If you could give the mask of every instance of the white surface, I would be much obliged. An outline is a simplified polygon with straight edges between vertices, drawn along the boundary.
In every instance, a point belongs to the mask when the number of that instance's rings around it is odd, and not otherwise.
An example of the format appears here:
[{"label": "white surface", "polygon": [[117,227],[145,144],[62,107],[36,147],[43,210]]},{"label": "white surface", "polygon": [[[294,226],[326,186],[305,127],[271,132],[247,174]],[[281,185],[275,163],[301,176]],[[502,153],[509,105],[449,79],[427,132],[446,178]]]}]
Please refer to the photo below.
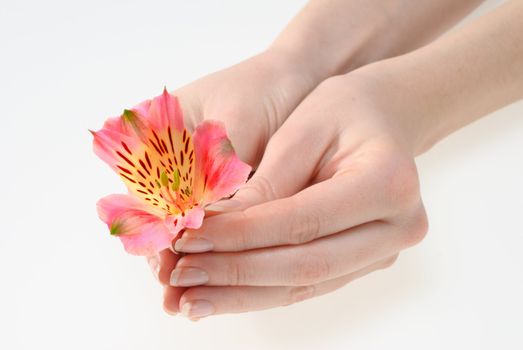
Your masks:
[{"label": "white surface", "polygon": [[419,160],[423,194],[431,222],[430,232],[425,242],[403,254],[393,268],[354,282],[338,292],[293,306],[256,313],[215,317],[196,323],[162,313],[161,292],[143,260],[125,254],[118,240],[110,238],[95,213],[94,202],[101,196],[123,190],[123,184],[92,153],[88,128],[99,128],[105,118],[149,96],[157,95],[165,85],[171,88],[239,60],[264,48],[305,1],[97,1],[81,2],[52,0],[3,3],[0,15],[0,42],[1,156],[0,167],[2,232],[0,236],[0,349],[8,349],[254,349],[440,349],[444,348],[523,349],[522,325],[523,321],[523,231],[521,224],[523,189],[523,103],[516,104],[454,135]]}]

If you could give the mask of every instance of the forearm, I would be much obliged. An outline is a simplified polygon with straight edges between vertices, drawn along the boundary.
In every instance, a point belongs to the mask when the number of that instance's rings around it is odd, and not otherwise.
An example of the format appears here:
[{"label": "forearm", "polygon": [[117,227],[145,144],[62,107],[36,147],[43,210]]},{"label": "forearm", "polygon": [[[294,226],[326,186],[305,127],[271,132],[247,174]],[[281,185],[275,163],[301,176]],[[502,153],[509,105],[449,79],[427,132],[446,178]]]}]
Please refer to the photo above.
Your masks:
[{"label": "forearm", "polygon": [[453,25],[483,1],[481,0],[421,0],[311,0],[278,37],[269,50],[284,52],[298,65],[306,65],[302,68],[312,75],[312,79],[317,83],[330,76],[347,72],[363,65],[410,51],[426,43]]},{"label": "forearm", "polygon": [[372,73],[379,92],[380,98],[384,103],[384,108],[397,118],[394,122],[410,132],[412,148],[416,154],[423,152],[443,137],[463,126],[499,108],[523,97],[523,15],[523,2],[519,0],[507,2],[491,13],[461,29],[415,52],[379,63],[362,70]]}]

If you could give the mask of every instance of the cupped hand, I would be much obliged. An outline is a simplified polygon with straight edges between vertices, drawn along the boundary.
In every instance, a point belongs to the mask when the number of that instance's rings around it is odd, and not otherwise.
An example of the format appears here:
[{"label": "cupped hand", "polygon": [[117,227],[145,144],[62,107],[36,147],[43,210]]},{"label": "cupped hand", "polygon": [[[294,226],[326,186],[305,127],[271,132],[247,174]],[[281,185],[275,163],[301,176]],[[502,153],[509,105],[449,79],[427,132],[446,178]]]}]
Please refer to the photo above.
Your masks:
[{"label": "cupped hand", "polygon": [[242,160],[252,165],[258,165],[268,141],[273,134],[282,124],[292,111],[315,86],[315,78],[308,73],[306,69],[290,59],[289,55],[274,49],[270,49],[262,53],[233,66],[204,77],[178,89],[173,93],[179,98],[184,114],[184,118],[187,125],[194,127],[204,120],[210,119],[222,121],[236,151]]},{"label": "cupped hand", "polygon": [[[275,49],[271,49],[231,67],[209,75],[178,89],[174,93],[179,99],[184,113],[185,123],[192,130],[203,120],[211,119],[223,122],[236,152],[242,160],[254,166],[259,163],[266,145],[271,136],[281,125],[291,112],[314,87],[314,78],[308,74],[308,70],[291,60],[289,56]],[[157,256],[147,257],[154,272],[158,273],[158,264],[175,264],[179,258],[166,250]],[[183,289],[170,289],[169,293],[181,294]]]},{"label": "cupped hand", "polygon": [[190,287],[181,294],[175,289],[166,289],[165,309],[176,311],[180,308],[186,316],[195,319],[214,314],[259,310],[289,304],[332,291],[359,277],[392,264],[401,250],[420,242],[427,230],[427,221],[420,194],[411,140],[416,137],[415,130],[400,125],[379,102],[379,88],[366,74],[355,73],[332,78],[324,82],[303,101],[270,140],[260,165],[253,177],[229,202],[222,204],[230,211],[206,219],[200,229],[186,232],[175,244],[176,251],[188,253],[176,263],[161,264],[161,281],[177,287]]}]

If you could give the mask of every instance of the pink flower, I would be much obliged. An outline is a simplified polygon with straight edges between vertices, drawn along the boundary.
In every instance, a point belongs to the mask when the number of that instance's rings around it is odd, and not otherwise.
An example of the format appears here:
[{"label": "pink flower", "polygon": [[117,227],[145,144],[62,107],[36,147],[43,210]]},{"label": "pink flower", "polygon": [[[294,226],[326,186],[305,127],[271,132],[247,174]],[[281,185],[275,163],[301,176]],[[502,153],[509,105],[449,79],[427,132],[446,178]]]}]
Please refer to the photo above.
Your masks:
[{"label": "pink flower", "polygon": [[129,189],[129,194],[114,194],[100,199],[97,204],[99,217],[108,225],[111,234],[120,238],[127,252],[137,255],[152,255],[168,247],[180,231],[185,228],[199,228],[202,223],[205,206],[232,194],[247,180],[251,167],[240,160],[235,153],[222,124],[215,121],[205,121],[198,125],[192,135],[184,126],[183,116],[177,98],[164,90],[163,94],[151,100],[147,100],[130,110],[125,110],[121,116],[108,119],[101,130],[94,132],[93,148],[95,153],[111,167],[121,178]]}]

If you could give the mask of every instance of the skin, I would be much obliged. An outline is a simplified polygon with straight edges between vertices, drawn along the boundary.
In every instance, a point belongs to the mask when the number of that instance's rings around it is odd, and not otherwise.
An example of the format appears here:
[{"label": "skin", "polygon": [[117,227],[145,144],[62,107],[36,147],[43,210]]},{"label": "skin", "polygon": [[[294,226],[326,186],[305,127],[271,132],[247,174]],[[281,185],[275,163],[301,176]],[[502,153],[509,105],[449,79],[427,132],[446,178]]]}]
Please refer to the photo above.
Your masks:
[{"label": "skin", "polygon": [[[234,211],[207,218],[200,230],[187,232],[176,244],[176,250],[192,253],[181,258],[167,251],[161,253],[159,280],[165,284],[172,283],[176,287],[166,287],[164,306],[170,313],[181,309],[186,316],[196,319],[212,314],[258,310],[288,304],[332,291],[361,276],[392,264],[400,251],[419,242],[427,232],[427,221],[420,197],[416,170],[413,158],[450,132],[512,101],[523,97],[522,39],[518,35],[523,29],[517,18],[523,14],[523,5],[514,0],[473,24],[422,49],[406,55],[366,66],[351,73],[327,79],[302,101],[270,139],[256,174],[226,207]],[[204,241],[211,242],[203,249]],[[195,276],[206,279],[197,281]]]}]

